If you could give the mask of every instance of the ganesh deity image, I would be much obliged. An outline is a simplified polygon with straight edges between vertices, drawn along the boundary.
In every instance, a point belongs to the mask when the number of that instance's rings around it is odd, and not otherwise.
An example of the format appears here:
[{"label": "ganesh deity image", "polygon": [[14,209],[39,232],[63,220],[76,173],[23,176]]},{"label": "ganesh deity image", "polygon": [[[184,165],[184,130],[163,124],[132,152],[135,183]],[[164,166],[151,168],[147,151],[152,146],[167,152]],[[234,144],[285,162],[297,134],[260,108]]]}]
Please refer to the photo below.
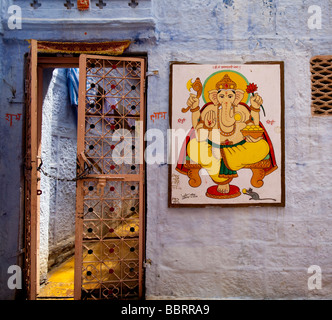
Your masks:
[{"label": "ganesh deity image", "polygon": [[[187,84],[187,88],[192,92],[188,94],[187,105],[182,109],[182,113],[191,112],[191,129],[183,143],[175,170],[180,173],[188,176],[189,185],[194,188],[200,187],[202,183],[201,175],[203,171],[209,175],[211,183],[207,188],[205,195],[210,198],[219,199],[227,199],[239,197],[241,193],[240,189],[236,184],[239,170],[248,169],[252,171],[251,185],[257,188],[262,187],[264,177],[275,171],[277,167],[273,146],[268,134],[261,122],[261,114],[265,112],[263,105],[263,99],[257,92],[257,85],[246,83],[246,88],[241,84],[241,90],[234,78],[239,79],[234,72],[221,72],[209,82],[209,86],[202,84],[199,77],[194,82],[190,79]],[[200,102],[201,96],[205,91],[206,101],[201,107]]]}]

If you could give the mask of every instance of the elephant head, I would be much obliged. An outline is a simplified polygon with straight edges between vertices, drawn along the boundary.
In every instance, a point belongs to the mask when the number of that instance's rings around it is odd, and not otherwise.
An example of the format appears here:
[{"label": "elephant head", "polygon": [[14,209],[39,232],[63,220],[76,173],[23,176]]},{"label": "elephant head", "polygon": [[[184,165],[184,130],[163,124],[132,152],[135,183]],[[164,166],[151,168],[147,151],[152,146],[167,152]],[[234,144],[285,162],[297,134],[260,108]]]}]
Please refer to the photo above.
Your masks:
[{"label": "elephant head", "polygon": [[234,107],[237,106],[242,99],[244,95],[244,91],[237,89],[220,89],[218,90],[217,89],[209,91],[209,97],[214,105],[218,106],[219,112],[219,119],[221,127],[229,127],[235,124],[234,114],[235,115],[234,111]]}]

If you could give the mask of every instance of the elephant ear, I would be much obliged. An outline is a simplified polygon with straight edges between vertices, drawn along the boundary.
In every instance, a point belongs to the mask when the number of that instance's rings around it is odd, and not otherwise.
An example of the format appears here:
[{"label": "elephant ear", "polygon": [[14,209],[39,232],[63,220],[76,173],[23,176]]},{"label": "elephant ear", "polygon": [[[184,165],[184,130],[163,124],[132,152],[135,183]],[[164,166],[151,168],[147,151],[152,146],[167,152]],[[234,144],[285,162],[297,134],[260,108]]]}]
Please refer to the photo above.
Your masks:
[{"label": "elephant ear", "polygon": [[216,90],[212,90],[210,91],[209,92],[209,97],[211,101],[211,103],[212,101],[214,105],[218,105],[219,104],[217,96],[218,95],[218,91]]},{"label": "elephant ear", "polygon": [[238,105],[243,98],[244,96],[244,91],[237,89],[235,92],[235,96],[234,105]]}]

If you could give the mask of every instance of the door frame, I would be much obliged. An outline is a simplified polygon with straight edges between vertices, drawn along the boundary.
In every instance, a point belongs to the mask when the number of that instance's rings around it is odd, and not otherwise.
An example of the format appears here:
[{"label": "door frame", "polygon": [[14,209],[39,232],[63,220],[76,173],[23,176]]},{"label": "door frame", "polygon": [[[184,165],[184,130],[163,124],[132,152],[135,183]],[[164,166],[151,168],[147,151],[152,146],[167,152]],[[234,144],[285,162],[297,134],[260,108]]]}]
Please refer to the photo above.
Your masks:
[{"label": "door frame", "polygon": [[[25,81],[31,82],[25,86],[27,95],[31,100],[26,102],[26,113],[29,114],[30,119],[26,120],[27,124],[25,130],[25,136],[30,135],[31,145],[27,146],[30,150],[31,167],[25,163],[26,174],[30,175],[30,179],[25,178],[25,207],[24,211],[25,231],[26,242],[25,249],[25,264],[24,268],[25,280],[25,287],[28,300],[36,300],[38,295],[40,286],[39,267],[40,225],[40,199],[38,195],[40,188],[40,172],[38,168],[41,162],[42,111],[43,99],[43,69],[48,68],[79,68],[79,56],[75,57],[39,56],[37,46],[37,40],[31,40],[30,59],[30,68],[25,77]],[[143,160],[143,183],[144,187],[140,194],[143,198],[141,208],[143,209],[139,235],[141,248],[140,253],[140,290],[139,295],[142,299],[144,295],[144,287],[145,280],[144,263],[146,247],[145,239],[146,221],[146,176],[145,163]],[[145,89],[143,104],[145,113],[143,127],[143,135],[146,130],[146,105],[147,97]],[[147,56],[143,54],[122,54],[121,57],[140,57],[144,59],[147,64]],[[80,299],[79,288],[74,287],[75,299]],[[76,246],[77,229],[75,225],[75,244]],[[78,278],[75,264],[75,283]],[[75,224],[77,221],[77,211],[75,214]],[[142,150],[145,151],[145,143],[143,143]],[[75,255],[78,250],[75,247]],[[144,85],[146,86],[146,75]]]}]

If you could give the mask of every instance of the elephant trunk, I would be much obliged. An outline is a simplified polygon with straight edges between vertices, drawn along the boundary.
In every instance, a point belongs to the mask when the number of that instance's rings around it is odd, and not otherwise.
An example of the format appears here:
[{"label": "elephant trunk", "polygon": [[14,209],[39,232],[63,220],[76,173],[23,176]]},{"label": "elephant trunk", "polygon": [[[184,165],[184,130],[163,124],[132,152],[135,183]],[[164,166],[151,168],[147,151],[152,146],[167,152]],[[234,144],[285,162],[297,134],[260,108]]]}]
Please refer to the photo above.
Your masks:
[{"label": "elephant trunk", "polygon": [[230,103],[228,104],[223,104],[220,110],[220,117],[219,115],[220,127],[225,131],[231,131],[233,128],[234,123],[235,125],[234,113],[234,109]]}]

